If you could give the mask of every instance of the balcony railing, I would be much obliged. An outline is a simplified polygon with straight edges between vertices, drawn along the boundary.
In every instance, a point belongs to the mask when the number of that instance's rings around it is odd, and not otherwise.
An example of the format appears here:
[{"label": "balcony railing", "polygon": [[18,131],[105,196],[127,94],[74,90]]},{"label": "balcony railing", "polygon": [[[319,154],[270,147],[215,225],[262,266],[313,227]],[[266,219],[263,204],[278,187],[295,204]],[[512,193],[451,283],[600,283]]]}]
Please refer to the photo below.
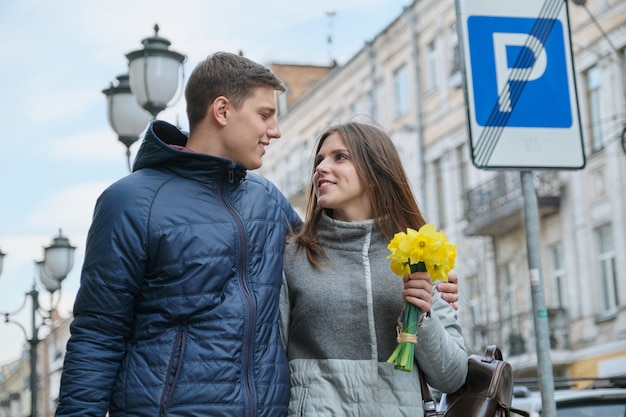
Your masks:
[{"label": "balcony railing", "polygon": [[[533,316],[533,312],[526,311],[495,322],[492,321],[483,325],[476,326],[474,330],[480,333],[482,337],[481,344],[484,340],[497,344],[503,348],[503,352],[509,358],[519,355],[530,354],[534,355],[536,351],[535,344],[535,334]],[[548,326],[550,342],[550,349],[553,351],[562,351],[570,349],[570,341],[569,337],[570,329],[570,323],[567,309],[562,308],[548,308]]]},{"label": "balcony railing", "polygon": [[[466,193],[466,217],[468,224],[465,234],[469,236],[476,235],[500,235],[521,226],[522,222],[521,214],[523,210],[523,198],[520,173],[516,171],[498,172],[493,178]],[[560,198],[560,186],[558,171],[543,171],[534,174],[534,180],[540,214],[544,215],[556,212],[559,206]]]}]

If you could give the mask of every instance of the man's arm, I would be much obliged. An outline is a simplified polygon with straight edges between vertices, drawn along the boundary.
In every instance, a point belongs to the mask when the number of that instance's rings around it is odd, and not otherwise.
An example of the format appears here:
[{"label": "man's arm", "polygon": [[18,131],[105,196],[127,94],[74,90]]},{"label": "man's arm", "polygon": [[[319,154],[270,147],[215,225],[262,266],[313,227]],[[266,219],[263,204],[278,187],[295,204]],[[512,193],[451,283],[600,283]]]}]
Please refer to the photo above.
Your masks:
[{"label": "man's arm", "polygon": [[120,193],[107,190],[98,200],[87,240],[84,263],[81,275],[81,284],[74,305],[74,319],[71,325],[71,336],[68,342],[61,381],[61,386],[56,416],[86,416],[103,417],[106,413],[113,388],[125,353],[126,343],[132,331],[135,298],[140,289],[144,271],[144,260],[141,228],[134,224]]}]

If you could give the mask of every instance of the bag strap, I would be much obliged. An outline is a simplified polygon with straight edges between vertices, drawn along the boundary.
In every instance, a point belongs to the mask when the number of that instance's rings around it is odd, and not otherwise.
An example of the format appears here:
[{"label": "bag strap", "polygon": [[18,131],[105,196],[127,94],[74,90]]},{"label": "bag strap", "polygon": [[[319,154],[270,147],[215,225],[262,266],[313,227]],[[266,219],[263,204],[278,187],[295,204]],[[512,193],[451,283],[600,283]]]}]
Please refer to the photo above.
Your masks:
[{"label": "bag strap", "polygon": [[430,390],[425,381],[425,376],[421,368],[417,365],[419,375],[422,398],[423,403],[424,417],[438,416],[439,415],[436,409],[436,404],[433,398]]},{"label": "bag strap", "polygon": [[492,363],[495,360],[503,360],[503,356],[501,351],[499,347],[496,345],[489,345],[486,349],[485,354],[482,359],[482,362]]}]

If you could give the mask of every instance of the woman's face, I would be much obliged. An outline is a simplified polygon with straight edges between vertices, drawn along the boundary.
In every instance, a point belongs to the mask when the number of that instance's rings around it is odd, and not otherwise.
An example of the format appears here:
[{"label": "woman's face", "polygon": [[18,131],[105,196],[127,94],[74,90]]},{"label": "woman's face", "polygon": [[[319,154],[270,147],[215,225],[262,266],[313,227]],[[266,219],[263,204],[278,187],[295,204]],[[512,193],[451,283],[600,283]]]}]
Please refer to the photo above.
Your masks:
[{"label": "woman's face", "polygon": [[323,208],[333,210],[333,218],[344,221],[357,221],[371,218],[371,206],[357,173],[354,163],[343,138],[339,133],[335,132],[328,136],[324,141],[315,159],[315,171],[313,177],[313,184],[318,204]]}]

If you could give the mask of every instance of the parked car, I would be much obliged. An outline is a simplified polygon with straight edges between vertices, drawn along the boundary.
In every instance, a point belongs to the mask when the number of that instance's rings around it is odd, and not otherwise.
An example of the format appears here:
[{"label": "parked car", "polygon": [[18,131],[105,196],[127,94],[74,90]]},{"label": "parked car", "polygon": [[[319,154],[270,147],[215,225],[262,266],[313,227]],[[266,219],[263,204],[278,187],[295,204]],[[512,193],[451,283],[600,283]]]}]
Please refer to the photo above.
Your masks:
[{"label": "parked car", "polygon": [[[556,414],[557,417],[626,417],[626,387],[618,386],[597,388],[593,387],[582,389],[573,389],[555,390]],[[542,409],[541,393],[537,391],[531,391],[525,387],[517,387],[514,391],[514,397],[512,401],[512,407],[529,412],[530,417],[540,417]]]}]

